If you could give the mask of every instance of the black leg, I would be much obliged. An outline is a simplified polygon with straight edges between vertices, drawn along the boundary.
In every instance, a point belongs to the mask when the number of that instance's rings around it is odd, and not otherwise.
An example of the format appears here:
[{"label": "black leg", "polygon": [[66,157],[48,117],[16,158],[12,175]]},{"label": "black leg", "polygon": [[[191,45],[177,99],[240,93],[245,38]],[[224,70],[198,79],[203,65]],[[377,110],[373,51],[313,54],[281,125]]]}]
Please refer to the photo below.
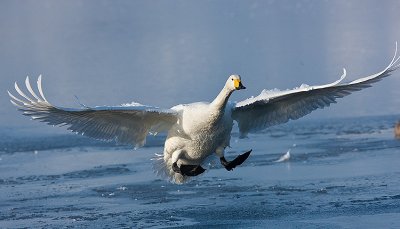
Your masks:
[{"label": "black leg", "polygon": [[178,166],[177,167],[177,162],[174,162],[172,165],[172,169],[175,173],[179,173],[182,174],[182,172]]},{"label": "black leg", "polygon": [[241,165],[249,156],[252,151],[253,150],[251,150],[247,152],[238,156],[232,161],[228,162],[225,158],[226,157],[221,157],[220,160],[221,164],[229,171],[233,170],[236,166]]},{"label": "black leg", "polygon": [[179,167],[178,168],[176,161],[174,164],[173,162],[172,168],[174,172],[179,173],[186,176],[196,176],[201,174],[206,170],[203,168],[199,165],[182,165]]},{"label": "black leg", "polygon": [[180,168],[181,172],[182,170],[183,175],[190,176],[196,176],[201,174],[206,170],[199,165],[181,165]]}]

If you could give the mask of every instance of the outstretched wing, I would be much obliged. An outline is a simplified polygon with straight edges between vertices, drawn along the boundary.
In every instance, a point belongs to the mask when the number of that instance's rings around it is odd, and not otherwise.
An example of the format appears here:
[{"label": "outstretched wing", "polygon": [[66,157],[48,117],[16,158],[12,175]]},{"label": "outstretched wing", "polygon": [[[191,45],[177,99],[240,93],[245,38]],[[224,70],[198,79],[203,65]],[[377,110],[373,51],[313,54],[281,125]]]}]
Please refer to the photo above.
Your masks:
[{"label": "outstretched wing", "polygon": [[139,104],[124,105],[116,107],[84,107],[80,109],[74,109],[58,107],[54,106],[47,101],[43,93],[41,83],[41,76],[39,76],[37,83],[38,89],[40,96],[35,93],[30,84],[28,76],[24,84],[31,95],[27,96],[18,86],[15,82],[15,90],[19,93],[19,98],[8,92],[12,102],[24,115],[32,117],[32,119],[41,121],[53,126],[68,126],[68,130],[97,139],[109,141],[115,140],[119,143],[127,144],[131,144],[136,147],[144,146],[146,136],[150,133],[154,133],[166,131],[177,122],[177,112],[173,110],[162,110],[158,108],[146,106]]},{"label": "outstretched wing", "polygon": [[236,104],[232,112],[232,118],[238,122],[239,129],[242,137],[246,136],[247,133],[254,132],[276,125],[300,118],[319,108],[323,108],[328,106],[333,103],[336,103],[336,99],[341,98],[354,92],[370,87],[374,83],[390,75],[395,70],[400,67],[399,61],[400,57],[397,56],[397,42],[396,45],[396,50],[393,58],[389,65],[381,72],[353,81],[349,83],[339,84],[345,78],[346,74],[345,68],[341,78],[337,81],[333,83],[319,86],[313,86],[303,85],[296,89],[281,91],[263,91],[256,97],[247,99]]}]

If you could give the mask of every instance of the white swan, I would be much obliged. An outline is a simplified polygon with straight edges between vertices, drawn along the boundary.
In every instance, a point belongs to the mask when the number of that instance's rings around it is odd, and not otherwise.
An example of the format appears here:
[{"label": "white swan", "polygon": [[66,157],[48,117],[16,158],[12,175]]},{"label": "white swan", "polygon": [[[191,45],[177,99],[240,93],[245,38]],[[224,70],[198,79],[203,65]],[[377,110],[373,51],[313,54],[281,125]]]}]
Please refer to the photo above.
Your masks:
[{"label": "white swan", "polygon": [[15,90],[21,96],[17,97],[8,92],[12,103],[26,115],[51,125],[62,126],[66,125],[71,131],[94,138],[104,140],[114,140],[120,143],[127,143],[139,147],[145,144],[146,137],[149,133],[168,132],[165,144],[163,157],[158,161],[159,167],[156,169],[166,175],[172,182],[183,183],[191,176],[195,176],[205,171],[201,165],[209,155],[216,153],[227,170],[231,170],[236,166],[242,163],[249,156],[250,151],[229,162],[224,159],[224,149],[229,145],[232,127],[236,120],[242,138],[250,132],[255,132],[276,125],[300,118],[318,108],[324,108],[332,103],[336,103],[336,99],[341,98],[353,92],[369,87],[374,83],[389,75],[400,66],[396,43],[395,55],[389,65],[381,72],[348,83],[340,84],[346,74],[345,68],[341,78],[336,82],[320,86],[311,86],[303,85],[292,90],[276,91],[262,91],[260,95],[237,103],[227,102],[230,96],[235,90],[245,89],[239,75],[230,75],[219,95],[210,103],[195,103],[175,106],[170,109],[162,109],[135,103],[133,104],[114,107],[88,107],[84,106],[80,109],[63,108],[54,106],[48,102],[43,93],[41,83],[41,76],[39,76],[37,83],[39,95],[33,90],[27,77],[25,83],[30,95],[28,96],[15,84]]}]

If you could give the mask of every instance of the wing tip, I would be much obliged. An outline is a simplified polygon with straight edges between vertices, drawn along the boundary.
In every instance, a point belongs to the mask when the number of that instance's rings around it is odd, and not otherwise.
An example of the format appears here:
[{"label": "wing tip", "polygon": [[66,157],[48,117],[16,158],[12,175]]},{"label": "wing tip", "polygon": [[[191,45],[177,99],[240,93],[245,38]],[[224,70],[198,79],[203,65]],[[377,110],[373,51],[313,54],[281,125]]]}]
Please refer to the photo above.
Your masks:
[{"label": "wing tip", "polygon": [[42,96],[43,101],[48,102],[44,95],[42,88],[42,77],[41,73],[38,77],[37,82],[38,91],[39,91],[41,98]]},{"label": "wing tip", "polygon": [[400,56],[397,56],[398,48],[398,43],[399,42],[395,41],[395,49],[393,57],[389,65],[388,66],[385,70],[392,68],[393,66],[396,67],[396,64],[400,58]]},{"label": "wing tip", "polygon": [[338,84],[345,79],[347,75],[347,71],[346,68],[342,67],[344,68],[342,68],[343,72],[340,78],[337,83]]}]

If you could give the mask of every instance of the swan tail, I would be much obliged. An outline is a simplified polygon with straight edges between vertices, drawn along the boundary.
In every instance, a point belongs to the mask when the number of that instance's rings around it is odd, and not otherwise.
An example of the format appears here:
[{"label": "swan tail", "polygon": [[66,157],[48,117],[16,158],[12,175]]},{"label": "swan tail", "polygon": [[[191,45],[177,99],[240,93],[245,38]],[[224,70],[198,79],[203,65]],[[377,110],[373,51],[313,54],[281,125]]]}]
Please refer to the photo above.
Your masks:
[{"label": "swan tail", "polygon": [[172,183],[179,184],[183,184],[189,181],[191,177],[181,175],[181,174],[177,173],[172,170],[172,163],[171,158],[169,155],[165,156],[163,155],[157,154],[152,158],[153,164],[153,169],[157,176],[161,177],[161,178],[169,181]]}]

